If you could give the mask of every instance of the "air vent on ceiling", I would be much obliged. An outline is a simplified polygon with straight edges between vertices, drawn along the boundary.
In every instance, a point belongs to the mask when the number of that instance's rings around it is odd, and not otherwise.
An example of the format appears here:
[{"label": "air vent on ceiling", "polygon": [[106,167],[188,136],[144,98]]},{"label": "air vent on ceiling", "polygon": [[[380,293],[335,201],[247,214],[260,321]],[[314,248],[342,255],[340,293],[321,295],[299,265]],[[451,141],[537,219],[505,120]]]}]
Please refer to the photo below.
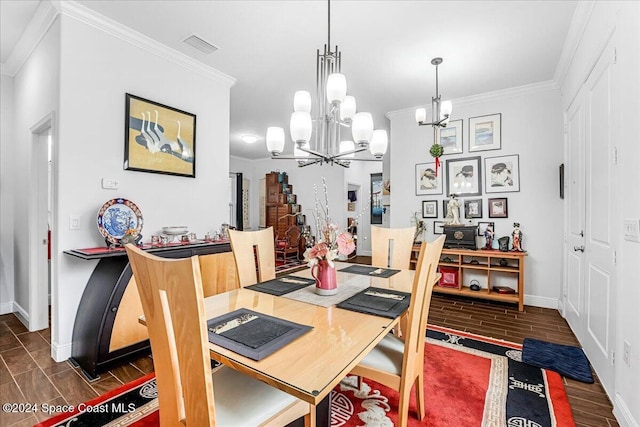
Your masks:
[{"label": "air vent on ceiling", "polygon": [[212,53],[219,49],[218,47],[193,34],[192,35],[183,40],[183,42],[193,47],[206,54]]}]

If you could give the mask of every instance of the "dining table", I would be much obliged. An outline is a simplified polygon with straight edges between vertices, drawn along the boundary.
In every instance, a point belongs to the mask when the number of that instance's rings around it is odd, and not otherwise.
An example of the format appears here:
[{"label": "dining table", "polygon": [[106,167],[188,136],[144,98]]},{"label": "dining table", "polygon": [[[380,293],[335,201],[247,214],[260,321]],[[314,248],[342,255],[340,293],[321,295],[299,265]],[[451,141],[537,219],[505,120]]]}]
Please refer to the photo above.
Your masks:
[{"label": "dining table", "polygon": [[[255,360],[213,343],[209,344],[211,358],[268,384],[311,404],[317,405],[330,394],[331,390],[349,373],[386,334],[390,333],[399,321],[400,316],[391,318],[343,309],[323,302],[328,298],[346,299],[359,290],[374,287],[410,293],[412,289],[414,270],[399,270],[390,277],[379,277],[375,274],[354,274],[340,271],[352,264],[341,262],[336,262],[338,293],[331,297],[318,295],[315,302],[310,294],[315,294],[314,284],[290,294],[309,293],[298,300],[286,295],[278,296],[243,288],[230,291],[205,298],[205,313],[208,320],[240,309],[247,309],[280,319],[312,327],[309,331],[262,360]],[[292,278],[311,278],[310,268],[285,276]]]}]

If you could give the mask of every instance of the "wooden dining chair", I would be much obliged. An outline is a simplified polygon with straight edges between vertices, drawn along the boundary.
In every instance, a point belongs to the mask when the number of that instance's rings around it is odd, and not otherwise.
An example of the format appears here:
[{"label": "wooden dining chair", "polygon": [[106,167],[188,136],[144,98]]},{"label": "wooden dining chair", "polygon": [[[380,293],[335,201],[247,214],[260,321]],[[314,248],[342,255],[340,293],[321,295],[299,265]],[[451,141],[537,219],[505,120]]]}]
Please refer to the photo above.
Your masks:
[{"label": "wooden dining chair", "polygon": [[273,228],[269,227],[258,231],[245,231],[229,230],[229,236],[235,260],[240,286],[244,287],[275,278],[275,256]]},{"label": "wooden dining chair", "polygon": [[371,229],[372,261],[372,266],[380,267],[384,268],[409,269],[413,245],[413,241],[415,229],[413,227],[407,228],[387,228],[372,226]]},{"label": "wooden dining chair", "polygon": [[288,394],[225,366],[212,373],[208,345],[207,320],[205,316],[203,290],[198,256],[182,259],[161,258],[147,253],[128,243],[126,249],[140,295],[150,339],[158,390],[160,425],[181,427],[190,426],[281,426],[305,416],[305,426],[312,426],[315,422],[315,407]]},{"label": "wooden dining chair", "polygon": [[408,319],[403,340],[391,334],[387,334],[379,344],[350,372],[359,376],[358,384],[360,385],[362,376],[383,384],[399,392],[398,426],[406,426],[408,421],[408,411],[411,389],[415,384],[418,415],[418,419],[422,420],[425,415],[424,376],[424,358],[426,326],[433,287],[435,283],[438,262],[446,236],[442,236],[429,244],[422,242],[419,255],[412,290],[410,305],[408,311]]}]

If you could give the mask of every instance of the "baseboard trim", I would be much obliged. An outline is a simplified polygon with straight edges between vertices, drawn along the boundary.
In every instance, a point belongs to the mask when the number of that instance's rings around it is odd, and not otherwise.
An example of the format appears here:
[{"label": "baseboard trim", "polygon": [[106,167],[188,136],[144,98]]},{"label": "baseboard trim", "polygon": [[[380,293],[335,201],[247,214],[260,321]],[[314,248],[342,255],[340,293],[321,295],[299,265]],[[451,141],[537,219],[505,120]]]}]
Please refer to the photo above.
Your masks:
[{"label": "baseboard trim", "polygon": [[8,302],[0,303],[0,315],[6,314],[13,313],[14,309],[14,301],[10,301]]},{"label": "baseboard trim", "polygon": [[613,413],[621,427],[640,427],[640,424],[633,417],[627,405],[624,401],[619,393],[616,393],[615,396]]},{"label": "baseboard trim", "polygon": [[64,344],[61,345],[56,343],[52,343],[52,355],[53,359],[57,362],[62,362],[70,358],[72,353],[72,343]]},{"label": "baseboard trim", "polygon": [[524,304],[537,307],[555,309],[557,310],[559,307],[559,303],[558,299],[554,298],[543,297],[532,295],[524,295]]},{"label": "baseboard trim", "polygon": [[28,328],[29,320],[29,315],[27,311],[21,307],[18,303],[14,301],[13,304],[13,309],[12,311],[24,325]]}]

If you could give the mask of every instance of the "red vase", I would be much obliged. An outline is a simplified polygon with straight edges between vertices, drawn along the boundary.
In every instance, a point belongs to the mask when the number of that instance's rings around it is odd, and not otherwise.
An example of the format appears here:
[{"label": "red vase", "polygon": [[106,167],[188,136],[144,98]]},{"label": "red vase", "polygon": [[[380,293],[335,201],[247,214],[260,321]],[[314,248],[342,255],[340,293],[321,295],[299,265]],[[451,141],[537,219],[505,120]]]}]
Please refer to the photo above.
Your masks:
[{"label": "red vase", "polygon": [[337,293],[337,280],[335,268],[331,267],[327,260],[321,260],[311,268],[311,275],[316,281],[316,292],[320,295],[333,295]]}]

